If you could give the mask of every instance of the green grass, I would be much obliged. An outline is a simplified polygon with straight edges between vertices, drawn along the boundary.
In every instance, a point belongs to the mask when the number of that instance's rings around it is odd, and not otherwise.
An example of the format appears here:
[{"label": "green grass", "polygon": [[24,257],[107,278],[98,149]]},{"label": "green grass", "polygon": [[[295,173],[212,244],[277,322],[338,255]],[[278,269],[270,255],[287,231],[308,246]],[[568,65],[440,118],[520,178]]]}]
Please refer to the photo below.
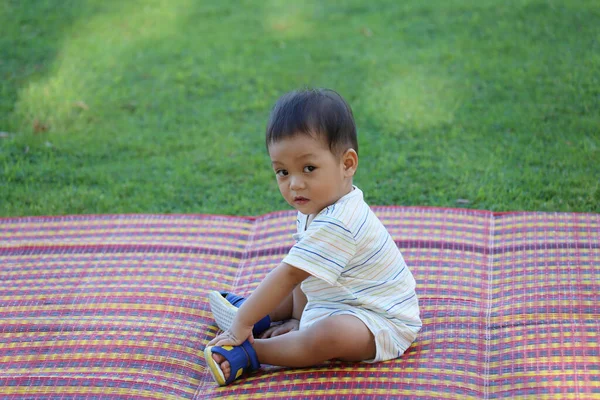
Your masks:
[{"label": "green grass", "polygon": [[419,205],[487,209],[496,211],[519,210],[600,212],[600,4],[595,0],[554,1],[528,0],[384,1],[306,2],[301,6],[284,1],[84,0],[0,0],[0,132],[0,190],[0,216],[96,213],[210,213],[251,215],[289,208],[280,197],[263,143],[264,128],[270,107],[281,93],[303,86],[322,86],[337,89],[352,105],[359,129],[360,165],[356,180],[371,205]]}]

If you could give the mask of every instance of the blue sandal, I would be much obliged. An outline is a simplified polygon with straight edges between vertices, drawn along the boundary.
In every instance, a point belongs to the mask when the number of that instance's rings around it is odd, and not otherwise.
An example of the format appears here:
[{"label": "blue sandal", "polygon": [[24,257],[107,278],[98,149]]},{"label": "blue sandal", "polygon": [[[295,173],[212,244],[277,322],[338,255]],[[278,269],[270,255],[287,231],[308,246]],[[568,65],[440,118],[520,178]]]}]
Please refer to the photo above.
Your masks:
[{"label": "blue sandal", "polygon": [[[209,301],[214,318],[219,328],[224,331],[230,328],[237,313],[238,308],[245,302],[245,298],[234,294],[225,292],[211,291],[209,294]],[[257,337],[269,328],[271,324],[270,318],[268,315],[264,317],[254,325],[253,332],[254,337]]]},{"label": "blue sandal", "polygon": [[[248,372],[256,370],[260,368],[260,364],[256,352],[248,340],[247,340],[239,346],[207,346],[204,351],[205,360],[214,379],[221,387],[229,384],[240,377],[244,372]],[[230,363],[230,372],[229,378],[225,379],[219,364],[212,357],[213,354],[220,354]]]}]

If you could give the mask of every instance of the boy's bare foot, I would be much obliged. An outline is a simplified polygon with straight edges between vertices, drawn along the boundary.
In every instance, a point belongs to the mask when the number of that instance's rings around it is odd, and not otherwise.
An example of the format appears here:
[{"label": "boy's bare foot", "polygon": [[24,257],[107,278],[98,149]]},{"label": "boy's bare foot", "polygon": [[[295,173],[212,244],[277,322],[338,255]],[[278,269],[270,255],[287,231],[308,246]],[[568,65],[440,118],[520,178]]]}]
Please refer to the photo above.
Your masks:
[{"label": "boy's bare foot", "polygon": [[226,380],[228,379],[231,372],[230,365],[228,361],[226,361],[225,357],[219,354],[212,354],[213,359],[218,363],[220,367],[222,372],[225,379]]}]

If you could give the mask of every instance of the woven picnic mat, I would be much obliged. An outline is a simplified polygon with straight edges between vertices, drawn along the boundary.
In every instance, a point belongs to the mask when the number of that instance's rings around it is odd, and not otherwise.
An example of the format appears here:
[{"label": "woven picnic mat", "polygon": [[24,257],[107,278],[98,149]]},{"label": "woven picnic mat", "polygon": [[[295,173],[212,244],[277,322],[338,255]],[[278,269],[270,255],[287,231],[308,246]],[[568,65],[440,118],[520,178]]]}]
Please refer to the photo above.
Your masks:
[{"label": "woven picnic mat", "polygon": [[105,215],[0,219],[0,395],[1,399],[112,398],[269,398],[295,399],[432,398],[455,399],[536,398],[568,399],[600,398],[599,310],[600,272],[600,214],[520,213],[497,214],[481,211],[428,208],[377,207],[373,208],[392,234],[417,280],[424,327],[415,343],[400,359],[373,365],[334,362],[307,369],[268,368],[221,389],[211,381],[201,350],[217,332],[205,296],[208,290],[219,289],[247,295],[290,248],[296,218],[294,212],[279,212],[252,218],[205,215]]}]

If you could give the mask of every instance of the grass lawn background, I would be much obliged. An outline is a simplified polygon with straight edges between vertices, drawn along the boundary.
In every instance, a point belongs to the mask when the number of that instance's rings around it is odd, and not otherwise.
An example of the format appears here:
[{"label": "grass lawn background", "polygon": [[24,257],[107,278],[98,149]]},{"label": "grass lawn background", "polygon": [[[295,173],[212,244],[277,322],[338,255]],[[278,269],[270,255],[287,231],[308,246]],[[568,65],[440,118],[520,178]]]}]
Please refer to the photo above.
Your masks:
[{"label": "grass lawn background", "polygon": [[279,194],[264,146],[264,129],[271,105],[283,93],[302,86],[322,86],[338,90],[353,107],[359,132],[360,164],[355,181],[372,205],[419,205],[487,209],[497,211],[522,210],[600,212],[600,3],[596,0],[551,1],[529,0],[381,1],[305,2],[301,5],[287,1],[101,0],[0,0],[0,216],[114,213],[209,213],[251,215],[289,208]]}]

